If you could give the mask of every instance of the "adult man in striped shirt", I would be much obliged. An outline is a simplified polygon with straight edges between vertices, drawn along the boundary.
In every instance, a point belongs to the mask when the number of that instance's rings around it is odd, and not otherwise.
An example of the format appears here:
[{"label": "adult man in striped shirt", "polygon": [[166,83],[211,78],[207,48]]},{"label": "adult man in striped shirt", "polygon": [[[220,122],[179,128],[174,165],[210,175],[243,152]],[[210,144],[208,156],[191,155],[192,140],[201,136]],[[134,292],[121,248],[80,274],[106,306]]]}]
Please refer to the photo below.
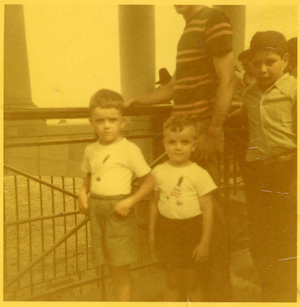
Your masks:
[{"label": "adult man in striped shirt", "polygon": [[[176,71],[172,79],[166,86],[159,88],[154,91],[125,101],[127,107],[132,104],[147,105],[162,103],[174,99],[173,114],[187,114],[196,121],[198,132],[198,149],[194,158],[197,163],[206,168],[217,184],[219,183],[217,154],[222,150],[222,127],[231,105],[234,88],[234,70],[232,46],[232,28],[229,20],[225,14],[216,10],[200,5],[175,5],[176,12],[182,15],[186,22],[186,26],[177,46]],[[230,291],[229,260],[224,258],[228,258],[228,254],[223,258],[220,252],[213,261],[215,263],[213,272],[214,286],[207,299],[211,301],[230,301]],[[225,233],[222,215],[217,204],[215,210],[215,229],[223,229],[218,234]],[[218,245],[215,249],[221,250],[222,246]]]},{"label": "adult man in striped shirt", "polygon": [[220,137],[224,120],[228,113],[231,103],[234,87],[234,71],[232,47],[232,30],[231,25],[226,15],[216,10],[200,5],[175,5],[176,11],[183,16],[186,21],[186,26],[178,44],[176,66],[176,71],[171,81],[167,85],[147,94],[132,98],[125,101],[127,107],[132,104],[145,105],[159,104],[174,99],[174,114],[188,114],[198,122],[202,122],[199,128],[199,151],[198,160],[201,160],[216,149],[221,149]]}]

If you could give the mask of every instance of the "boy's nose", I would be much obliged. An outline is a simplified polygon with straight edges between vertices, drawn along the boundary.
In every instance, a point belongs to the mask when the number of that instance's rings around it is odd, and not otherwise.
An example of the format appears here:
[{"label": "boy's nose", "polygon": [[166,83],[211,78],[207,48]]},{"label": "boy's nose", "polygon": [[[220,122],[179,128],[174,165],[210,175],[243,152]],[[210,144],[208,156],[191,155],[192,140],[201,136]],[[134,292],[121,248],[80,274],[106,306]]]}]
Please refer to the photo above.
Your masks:
[{"label": "boy's nose", "polygon": [[104,123],[104,127],[107,128],[111,125],[110,124],[109,121],[105,121]]},{"label": "boy's nose", "polygon": [[182,144],[178,143],[176,143],[176,148],[177,150],[181,150],[182,148]]},{"label": "boy's nose", "polygon": [[263,64],[261,66],[260,72],[261,70],[261,73],[263,73],[267,72],[267,66]]}]

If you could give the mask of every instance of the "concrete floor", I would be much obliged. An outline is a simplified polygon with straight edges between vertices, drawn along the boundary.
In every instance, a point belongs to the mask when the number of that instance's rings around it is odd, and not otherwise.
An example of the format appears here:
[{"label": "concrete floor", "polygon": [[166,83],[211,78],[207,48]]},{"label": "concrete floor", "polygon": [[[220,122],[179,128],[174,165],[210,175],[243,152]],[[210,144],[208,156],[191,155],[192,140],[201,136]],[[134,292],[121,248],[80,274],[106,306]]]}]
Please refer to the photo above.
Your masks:
[{"label": "concrete floor", "polygon": [[[231,253],[231,264],[230,268],[233,293],[233,302],[256,302],[260,301],[260,294],[259,281],[248,249],[245,249],[237,251]],[[165,272],[157,266],[150,274],[147,270],[143,272],[133,272],[132,276],[133,278],[133,295],[132,300],[136,302],[140,301],[145,302],[153,301],[154,302],[164,301],[163,293],[165,282]],[[86,293],[77,300],[81,301],[99,301],[101,297],[101,291],[94,291],[89,293]],[[106,291],[107,301],[112,301],[113,299],[111,285],[111,281],[107,279]]]}]

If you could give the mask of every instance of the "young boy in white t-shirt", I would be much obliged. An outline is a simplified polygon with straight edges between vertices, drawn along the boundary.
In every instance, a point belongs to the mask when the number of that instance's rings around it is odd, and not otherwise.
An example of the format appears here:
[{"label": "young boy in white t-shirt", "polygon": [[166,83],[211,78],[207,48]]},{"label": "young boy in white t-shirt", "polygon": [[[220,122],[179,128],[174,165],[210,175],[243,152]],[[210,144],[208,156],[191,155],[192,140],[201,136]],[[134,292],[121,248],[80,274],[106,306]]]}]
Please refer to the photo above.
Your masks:
[{"label": "young boy in white t-shirt", "polygon": [[[106,89],[98,90],[91,98],[89,107],[90,113],[90,122],[98,137],[98,141],[86,147],[82,164],[82,170],[87,173],[79,194],[79,207],[81,212],[90,215],[92,254],[97,265],[101,266],[107,261],[112,268],[112,276],[115,300],[120,301],[129,301],[131,297],[131,282],[130,265],[137,260],[137,250],[135,245],[136,237],[136,230],[135,215],[132,208],[153,190],[154,181],[148,166],[140,150],[137,146],[121,136],[121,130],[125,124],[125,120],[123,116],[124,101],[120,94]],[[141,179],[141,185],[135,193],[131,194],[131,184],[133,173]]]},{"label": "young boy in white t-shirt", "polygon": [[150,217],[149,224],[150,242],[152,249],[156,249],[166,272],[166,301],[203,301],[201,274],[201,266],[205,265],[204,261],[208,259],[213,219],[213,210],[211,192],[216,186],[207,171],[191,161],[190,158],[196,146],[196,126],[186,115],[177,115],[168,119],[163,126],[163,143],[169,160],[155,167],[152,173],[155,180],[155,188],[150,204]]}]

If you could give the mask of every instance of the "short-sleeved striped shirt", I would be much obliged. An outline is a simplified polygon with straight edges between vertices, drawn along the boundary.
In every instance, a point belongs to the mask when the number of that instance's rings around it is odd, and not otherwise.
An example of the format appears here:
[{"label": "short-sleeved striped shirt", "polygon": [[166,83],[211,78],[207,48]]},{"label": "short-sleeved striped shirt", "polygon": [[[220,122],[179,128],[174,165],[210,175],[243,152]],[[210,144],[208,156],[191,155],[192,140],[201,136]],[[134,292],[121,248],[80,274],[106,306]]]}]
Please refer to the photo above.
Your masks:
[{"label": "short-sleeved striped shirt", "polygon": [[195,16],[186,22],[184,31],[178,43],[176,63],[174,105],[173,114],[186,114],[193,118],[198,119],[209,118],[212,114],[218,83],[218,78],[215,71],[212,57],[216,57],[232,50],[232,27],[228,18],[224,13],[208,7],[203,7]]}]

